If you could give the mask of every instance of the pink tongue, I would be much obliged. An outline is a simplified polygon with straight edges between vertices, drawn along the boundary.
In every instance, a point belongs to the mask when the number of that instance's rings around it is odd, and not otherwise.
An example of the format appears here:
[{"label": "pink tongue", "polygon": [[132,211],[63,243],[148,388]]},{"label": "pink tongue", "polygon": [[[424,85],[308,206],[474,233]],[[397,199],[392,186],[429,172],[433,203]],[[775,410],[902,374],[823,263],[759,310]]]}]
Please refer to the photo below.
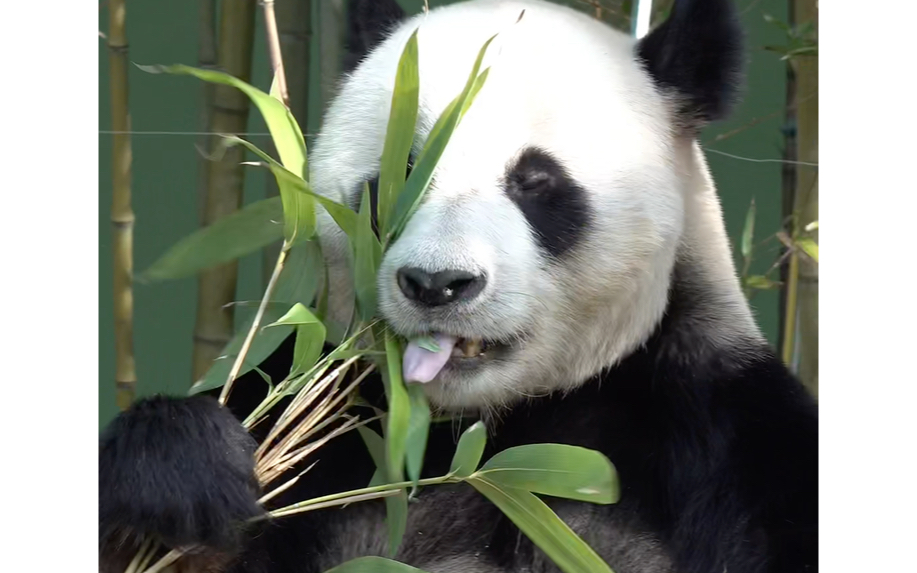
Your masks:
[{"label": "pink tongue", "polygon": [[440,348],[439,352],[432,352],[419,346],[415,341],[410,341],[404,353],[403,360],[403,377],[405,382],[427,383],[434,379],[447,362],[457,341],[457,338],[437,333],[433,336]]}]

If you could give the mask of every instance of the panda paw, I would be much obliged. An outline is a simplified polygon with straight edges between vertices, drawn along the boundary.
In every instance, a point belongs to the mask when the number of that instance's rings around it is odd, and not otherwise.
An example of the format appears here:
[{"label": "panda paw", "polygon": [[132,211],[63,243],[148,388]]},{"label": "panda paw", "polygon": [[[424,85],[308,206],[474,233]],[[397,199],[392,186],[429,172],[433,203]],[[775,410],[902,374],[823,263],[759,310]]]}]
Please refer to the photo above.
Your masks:
[{"label": "panda paw", "polygon": [[141,401],[115,419],[101,436],[99,459],[99,490],[100,544],[120,545],[153,536],[172,547],[194,545],[225,549],[237,547],[246,521],[262,513],[258,500],[258,486],[254,471],[255,441],[228,410],[206,395],[187,398],[156,397]]}]

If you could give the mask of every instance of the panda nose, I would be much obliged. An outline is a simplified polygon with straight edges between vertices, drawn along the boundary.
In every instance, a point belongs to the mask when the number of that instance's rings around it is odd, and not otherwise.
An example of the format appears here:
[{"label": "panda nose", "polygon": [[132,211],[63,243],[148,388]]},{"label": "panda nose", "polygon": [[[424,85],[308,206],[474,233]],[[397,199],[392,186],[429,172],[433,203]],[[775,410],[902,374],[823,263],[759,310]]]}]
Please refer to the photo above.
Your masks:
[{"label": "panda nose", "polygon": [[481,293],[486,283],[485,275],[477,275],[466,271],[456,270],[448,270],[430,273],[418,268],[403,267],[397,271],[397,279],[400,289],[406,298],[430,307],[441,306],[456,302],[472,300]]}]

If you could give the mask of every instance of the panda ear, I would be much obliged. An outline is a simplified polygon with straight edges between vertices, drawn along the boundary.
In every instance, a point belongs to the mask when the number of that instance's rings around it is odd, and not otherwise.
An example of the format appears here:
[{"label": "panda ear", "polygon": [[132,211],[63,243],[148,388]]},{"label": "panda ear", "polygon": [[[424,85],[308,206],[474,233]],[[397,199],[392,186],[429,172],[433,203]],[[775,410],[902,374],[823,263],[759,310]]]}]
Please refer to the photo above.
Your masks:
[{"label": "panda ear", "polygon": [[388,32],[407,16],[396,0],[351,0],[348,7],[348,20],[346,41],[348,50],[345,66],[346,71],[351,71],[373,48],[383,40]]},{"label": "panda ear", "polygon": [[638,43],[637,55],[654,81],[661,89],[674,95],[678,105],[679,120],[689,129],[697,129],[706,123],[726,117],[737,95],[742,71],[742,34],[733,0],[675,0],[669,18]]}]

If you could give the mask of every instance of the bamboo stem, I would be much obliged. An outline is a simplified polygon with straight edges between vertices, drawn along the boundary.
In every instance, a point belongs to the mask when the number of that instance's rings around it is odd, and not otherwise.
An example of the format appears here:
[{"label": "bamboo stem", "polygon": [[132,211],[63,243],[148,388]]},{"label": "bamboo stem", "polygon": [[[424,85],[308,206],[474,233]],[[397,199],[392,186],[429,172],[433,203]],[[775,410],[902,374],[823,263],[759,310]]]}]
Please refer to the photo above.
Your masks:
[{"label": "bamboo stem", "polygon": [[341,71],[343,53],[342,48],[344,41],[344,11],[343,0],[321,0],[318,5],[319,55],[319,72],[320,104],[322,109],[326,109],[334,94],[336,83]]},{"label": "bamboo stem", "polygon": [[[266,16],[265,20],[269,49],[272,36],[277,36],[282,57],[280,68],[288,94],[284,102],[303,129],[307,131],[309,104],[309,94],[311,31],[311,0],[276,0],[276,32],[272,32],[271,19]],[[262,251],[262,284],[267,286],[274,262],[278,257],[282,242],[278,241],[265,247]],[[266,182],[266,196],[271,197],[279,194],[275,178],[269,170],[265,172]],[[271,141],[266,152],[277,155]]]},{"label": "bamboo stem", "polygon": [[114,132],[112,154],[112,184],[113,192],[111,214],[113,229],[113,287],[115,350],[115,371],[116,401],[121,410],[127,409],[133,401],[136,385],[136,371],[133,344],[133,295],[132,288],[133,266],[133,231],[135,218],[131,205],[131,174],[132,154],[130,132],[131,128],[128,91],[128,47],[125,27],[126,11],[125,0],[111,0],[109,4],[109,27],[108,42],[109,52],[112,128]]},{"label": "bamboo stem", "polygon": [[797,317],[799,266],[799,256],[795,248],[790,246],[791,251],[789,255],[789,265],[787,273],[786,288],[786,301],[783,342],[782,357],[783,362],[788,366],[792,366],[794,356],[796,327]]},{"label": "bamboo stem", "polygon": [[[794,360],[796,374],[811,393],[818,397],[818,263],[807,256],[800,255],[797,280],[798,284]],[[797,157],[799,161],[818,164],[818,97],[801,102],[798,95],[818,93],[818,56],[802,56],[792,59],[791,64],[795,67],[797,107]],[[819,218],[818,201],[818,171],[814,169],[796,169],[796,195],[794,203],[796,239],[806,236],[818,242],[818,230],[808,233],[804,231],[805,226]],[[818,19],[817,0],[797,0],[794,4],[794,19],[797,24],[813,23],[817,39]]]},{"label": "bamboo stem", "polygon": [[[234,261],[202,272],[199,276],[197,313],[194,334],[193,379],[197,380],[204,375],[221,353],[232,337],[234,307],[228,306],[235,298],[238,269],[238,262]],[[254,3],[249,0],[223,0],[221,8],[218,57],[219,69],[244,81],[250,81],[255,18]],[[238,210],[242,203],[244,178],[243,165],[245,150],[240,145],[227,148],[219,160],[208,162],[208,184],[201,223],[206,226]],[[248,97],[233,86],[214,85],[211,112],[212,131],[224,134],[237,134],[246,132],[250,105]]]},{"label": "bamboo stem", "polygon": [[227,380],[222,389],[219,399],[220,404],[225,404],[230,392],[233,382],[237,378],[256,333],[265,313],[278,280],[283,268],[284,263],[288,250],[287,248],[282,248],[270,280],[251,326],[237,356],[228,376]]},{"label": "bamboo stem", "polygon": [[[213,141],[211,119],[213,104],[214,83],[209,82],[202,82],[201,115],[200,121],[201,133],[199,140],[199,147],[202,152],[199,161],[198,171],[199,217],[203,221],[207,192],[209,186],[209,159],[213,154]],[[216,0],[199,0],[198,59],[198,67],[205,69],[216,69],[217,65],[216,27]]]},{"label": "bamboo stem", "polygon": [[283,63],[283,59],[277,27],[274,5],[274,0],[260,0],[264,11],[267,42],[273,73],[273,77],[276,82],[281,99],[285,105],[289,108],[290,104]]}]

